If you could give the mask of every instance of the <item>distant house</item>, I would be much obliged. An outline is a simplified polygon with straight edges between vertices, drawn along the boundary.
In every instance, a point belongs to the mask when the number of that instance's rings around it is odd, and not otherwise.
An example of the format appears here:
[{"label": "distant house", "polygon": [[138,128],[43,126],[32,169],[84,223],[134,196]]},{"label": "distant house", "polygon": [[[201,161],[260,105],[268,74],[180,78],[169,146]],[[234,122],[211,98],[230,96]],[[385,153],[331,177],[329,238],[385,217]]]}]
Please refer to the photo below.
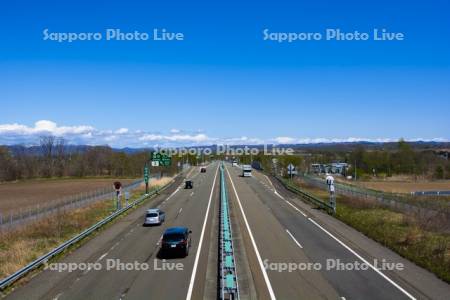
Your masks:
[{"label": "distant house", "polygon": [[320,164],[314,163],[316,164],[311,164],[311,170],[313,173],[320,174],[330,173],[331,174],[338,174],[345,175],[349,166],[347,165],[349,164],[345,163],[335,162],[337,163],[325,164]]},{"label": "distant house", "polygon": [[450,150],[446,149],[444,149],[442,150],[436,151],[435,153],[439,156],[447,160],[449,159],[450,155]]},{"label": "distant house", "polygon": [[312,172],[317,174],[326,173],[326,169],[324,164],[320,164],[314,163],[316,164],[311,164],[311,170]]},{"label": "distant house", "polygon": [[348,168],[348,164],[346,163],[332,163],[331,166],[331,173],[336,174],[340,174],[345,175]]}]

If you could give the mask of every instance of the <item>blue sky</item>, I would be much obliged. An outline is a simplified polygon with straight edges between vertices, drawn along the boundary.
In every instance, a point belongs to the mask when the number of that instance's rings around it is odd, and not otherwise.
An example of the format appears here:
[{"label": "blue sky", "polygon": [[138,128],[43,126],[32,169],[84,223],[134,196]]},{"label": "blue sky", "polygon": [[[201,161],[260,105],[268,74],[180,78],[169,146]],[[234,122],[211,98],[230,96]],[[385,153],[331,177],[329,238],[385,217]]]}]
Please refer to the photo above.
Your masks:
[{"label": "blue sky", "polygon": [[[108,144],[115,146],[138,146],[170,144],[184,144],[340,141],[360,139],[373,140],[407,139],[450,140],[450,21],[448,17],[450,6],[446,1],[383,1],[365,5],[358,1],[296,1],[203,3],[171,2],[166,4],[140,1],[96,1],[79,1],[69,4],[59,1],[4,3],[0,11],[0,143],[34,143],[41,134],[49,133],[65,137],[73,143]],[[371,32],[375,28],[404,33],[404,41],[299,41],[291,43],[264,41],[262,31],[267,28],[272,32],[323,32],[328,28],[339,28],[344,32]],[[103,32],[108,28],[118,28],[122,31],[152,32],[154,28],[184,33],[184,41],[80,41],[60,43],[43,39],[43,31],[46,27],[51,32]]]}]

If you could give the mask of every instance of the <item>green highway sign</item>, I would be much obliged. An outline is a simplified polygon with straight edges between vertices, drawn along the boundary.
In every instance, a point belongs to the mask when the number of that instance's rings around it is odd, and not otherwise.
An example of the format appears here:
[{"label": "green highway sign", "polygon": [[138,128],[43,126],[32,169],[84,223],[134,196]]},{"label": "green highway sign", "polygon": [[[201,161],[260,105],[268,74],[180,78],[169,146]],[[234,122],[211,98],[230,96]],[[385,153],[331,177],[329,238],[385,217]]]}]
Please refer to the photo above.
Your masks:
[{"label": "green highway sign", "polygon": [[152,166],[170,166],[171,164],[171,158],[169,155],[156,152],[153,152],[151,156]]},{"label": "green highway sign", "polygon": [[145,166],[144,169],[144,179],[145,183],[148,183],[149,179],[149,170],[148,166]]}]

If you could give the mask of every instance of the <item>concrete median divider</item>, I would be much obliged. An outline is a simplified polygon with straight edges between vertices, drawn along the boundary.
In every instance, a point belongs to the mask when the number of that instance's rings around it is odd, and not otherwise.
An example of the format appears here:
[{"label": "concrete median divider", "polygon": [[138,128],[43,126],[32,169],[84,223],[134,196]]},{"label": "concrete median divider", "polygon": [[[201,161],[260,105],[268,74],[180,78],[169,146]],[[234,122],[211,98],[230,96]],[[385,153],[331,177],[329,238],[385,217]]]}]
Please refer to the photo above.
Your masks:
[{"label": "concrete median divider", "polygon": [[234,251],[232,230],[230,221],[228,196],[223,163],[220,168],[220,201],[219,224],[220,228],[219,257],[219,276],[220,274],[219,295],[220,299],[239,299],[239,293],[236,269]]}]

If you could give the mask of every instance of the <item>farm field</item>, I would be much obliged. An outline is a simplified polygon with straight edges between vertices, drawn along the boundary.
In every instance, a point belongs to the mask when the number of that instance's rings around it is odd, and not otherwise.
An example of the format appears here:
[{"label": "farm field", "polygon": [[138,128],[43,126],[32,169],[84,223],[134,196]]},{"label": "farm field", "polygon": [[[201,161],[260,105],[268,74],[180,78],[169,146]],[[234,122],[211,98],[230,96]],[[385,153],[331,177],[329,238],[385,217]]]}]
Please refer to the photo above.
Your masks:
[{"label": "farm field", "polygon": [[127,185],[137,179],[120,179],[102,178],[96,179],[91,178],[89,179],[64,179],[34,180],[10,183],[4,183],[0,184],[0,211],[4,214],[10,211],[16,211],[20,209],[24,209],[38,205],[44,205],[61,199],[67,197],[104,188],[112,187],[112,183],[117,180]]},{"label": "farm field", "polygon": [[380,181],[360,182],[357,184],[363,187],[371,189],[394,193],[410,193],[416,191],[421,191],[444,190],[450,190],[450,180],[442,180],[438,181],[419,181],[415,182],[395,181]]}]

